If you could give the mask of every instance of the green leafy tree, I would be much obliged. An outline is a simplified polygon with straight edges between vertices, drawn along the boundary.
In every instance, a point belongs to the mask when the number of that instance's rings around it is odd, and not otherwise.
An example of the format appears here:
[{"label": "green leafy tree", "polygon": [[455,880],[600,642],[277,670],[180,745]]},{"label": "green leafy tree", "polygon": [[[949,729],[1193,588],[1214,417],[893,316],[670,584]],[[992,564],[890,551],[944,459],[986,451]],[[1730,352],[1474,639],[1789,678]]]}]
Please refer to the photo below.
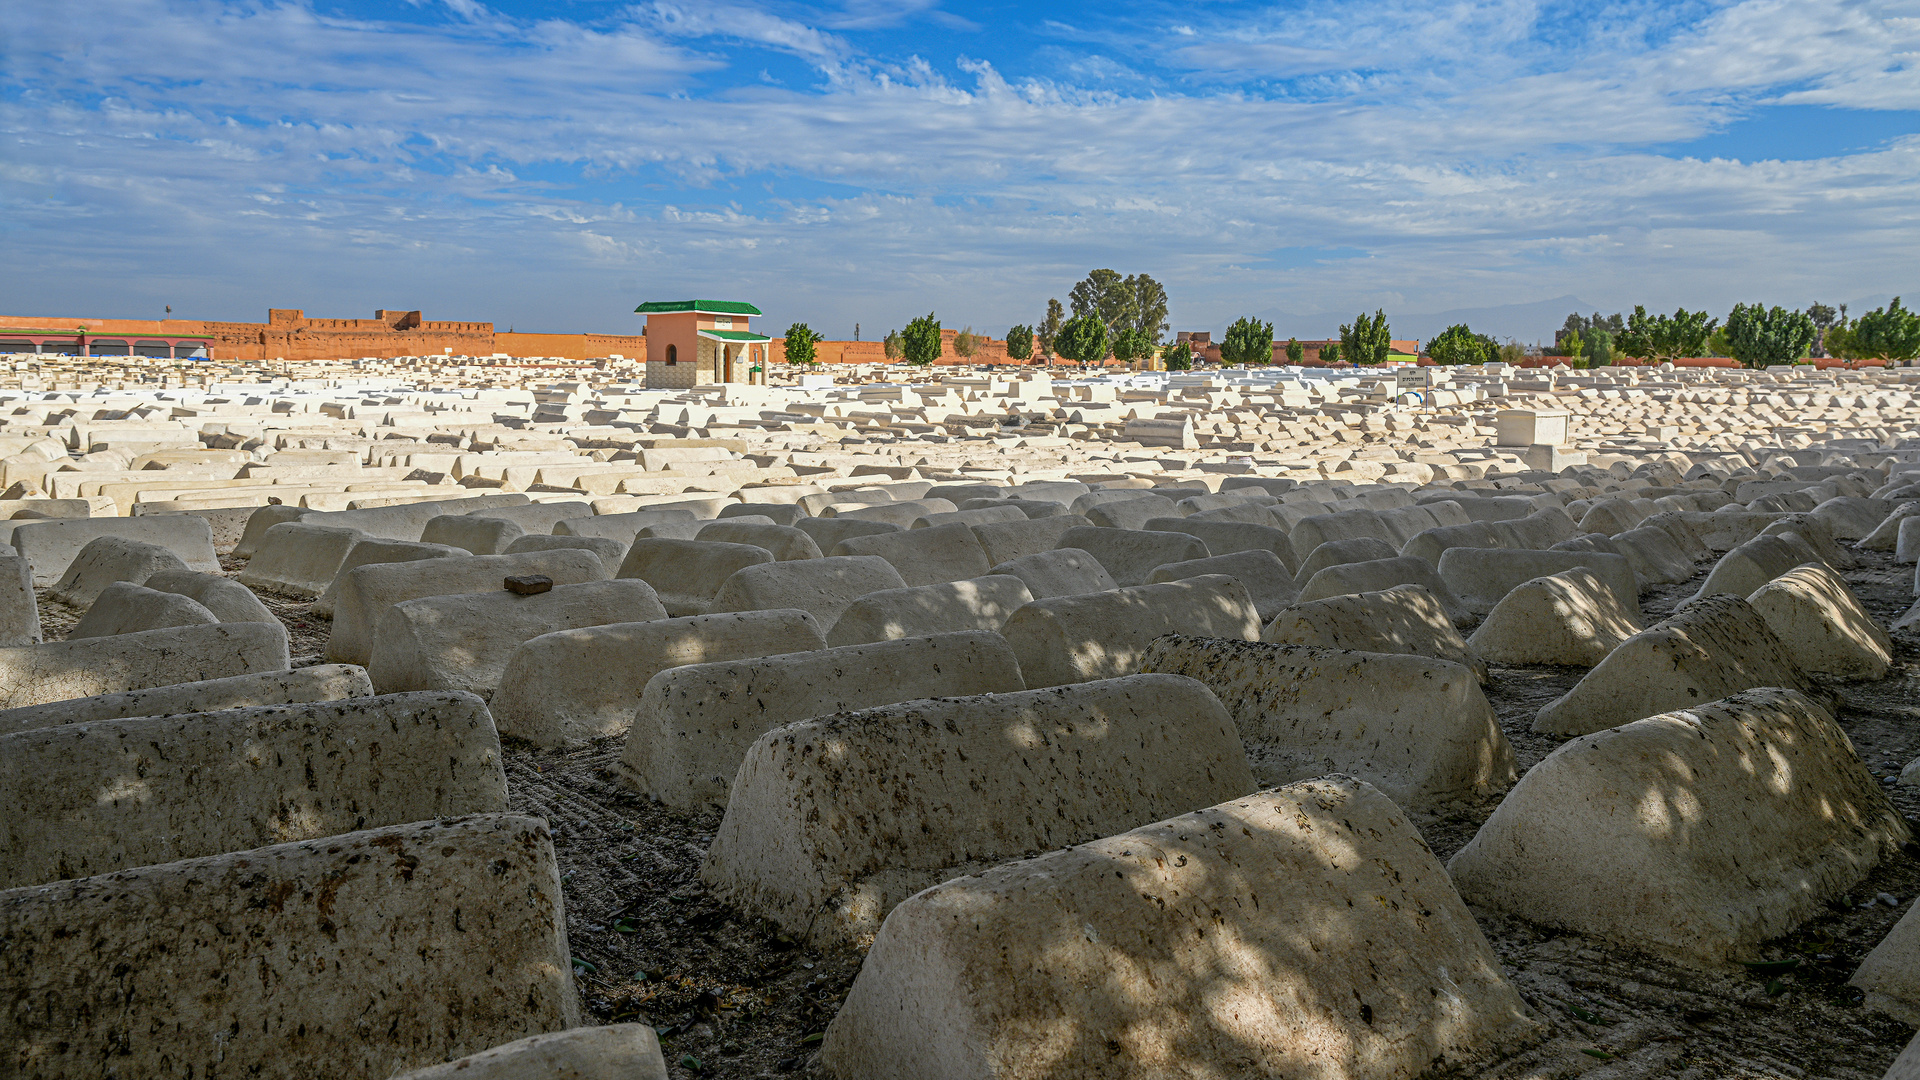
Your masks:
[{"label": "green leafy tree", "polygon": [[1264,365],[1272,363],[1272,325],[1249,316],[1240,318],[1227,329],[1221,345],[1221,358],[1224,363],[1236,365]]},{"label": "green leafy tree", "polygon": [[814,332],[806,323],[796,323],[789,326],[784,336],[785,348],[785,359],[788,364],[812,365],[818,363],[816,344],[824,339],[824,335]]},{"label": "green leafy tree", "polygon": [[924,367],[932,364],[941,356],[942,346],[941,323],[931,311],[927,316],[914,318],[908,325],[903,334],[903,359],[910,364]]},{"label": "green leafy tree", "polygon": [[1377,364],[1386,362],[1391,347],[1390,330],[1383,309],[1377,309],[1373,317],[1364,314],[1357,315],[1353,324],[1340,326],[1342,353],[1355,364]]},{"label": "green leafy tree", "polygon": [[1098,363],[1106,357],[1108,348],[1108,327],[1098,313],[1090,312],[1069,319],[1063,324],[1055,341],[1055,347],[1060,355],[1083,365]]},{"label": "green leafy tree", "polygon": [[1320,348],[1319,358],[1322,363],[1329,365],[1340,363],[1343,358],[1341,345],[1337,342],[1330,342]]},{"label": "green leafy tree", "polygon": [[1092,271],[1070,291],[1069,302],[1074,315],[1098,314],[1115,335],[1130,329],[1144,332],[1150,344],[1157,344],[1167,327],[1168,298],[1164,287],[1148,274],[1123,275],[1105,268]]},{"label": "green leafy tree", "polygon": [[1614,344],[1618,353],[1655,362],[1670,361],[1678,358],[1704,355],[1719,321],[1703,311],[1690,313],[1683,308],[1676,309],[1674,316],[1648,316],[1644,306],[1636,305],[1623,331],[1615,335]]},{"label": "green leafy tree", "polygon": [[1474,333],[1466,324],[1456,324],[1448,328],[1429,342],[1427,352],[1436,365],[1485,364],[1495,354],[1484,337]]},{"label": "green leafy tree", "polygon": [[1148,274],[1129,275],[1123,285],[1132,292],[1133,322],[1131,328],[1144,334],[1149,345],[1157,345],[1161,337],[1168,329],[1168,298],[1165,288]]},{"label": "green leafy tree", "polygon": [[1561,355],[1568,357],[1570,361],[1576,361],[1572,366],[1585,367],[1583,354],[1584,350],[1584,342],[1581,334],[1577,331],[1565,333],[1560,339]]},{"label": "green leafy tree", "polygon": [[1006,350],[1010,359],[1023,361],[1030,360],[1034,353],[1034,332],[1032,327],[1021,323],[1009,329],[1006,338]]},{"label": "green leafy tree", "polygon": [[1049,299],[1045,316],[1036,331],[1036,336],[1041,352],[1048,357],[1056,356],[1056,341],[1066,318],[1064,306],[1056,299]]},{"label": "green leafy tree", "polygon": [[977,353],[982,344],[982,338],[978,335],[974,334],[969,325],[956,334],[954,345],[955,353],[963,357],[971,358]]},{"label": "green leafy tree", "polygon": [[1288,364],[1297,366],[1303,363],[1305,348],[1296,338],[1290,337],[1285,348],[1285,354]]},{"label": "green leafy tree", "polygon": [[1602,327],[1591,328],[1584,340],[1584,354],[1591,367],[1601,367],[1611,365],[1614,354],[1612,333]]},{"label": "green leafy tree", "polygon": [[1845,305],[1841,305],[1839,310],[1816,301],[1805,309],[1807,315],[1814,323],[1816,334],[1811,350],[1811,356],[1817,358],[1826,357],[1825,340],[1826,334],[1839,322],[1844,321]]},{"label": "green leafy tree", "polygon": [[1115,358],[1123,363],[1134,364],[1152,354],[1155,344],[1145,330],[1134,327],[1121,330],[1113,336],[1112,351]]},{"label": "green leafy tree", "polygon": [[1777,305],[1771,308],[1761,304],[1735,304],[1725,323],[1730,354],[1744,366],[1755,369],[1773,364],[1789,364],[1809,354],[1816,332],[1813,321],[1805,312],[1789,311]]},{"label": "green leafy tree", "polygon": [[1887,363],[1910,362],[1920,356],[1920,314],[1903,308],[1899,297],[1895,297],[1889,305],[1860,316],[1846,332],[1847,357],[1861,359],[1880,359]]},{"label": "green leafy tree", "polygon": [[1164,350],[1160,355],[1165,371],[1184,371],[1191,370],[1193,365],[1193,351],[1189,342],[1180,341]]},{"label": "green leafy tree", "polygon": [[886,358],[891,361],[898,361],[904,356],[904,339],[899,330],[893,330],[888,333],[884,339],[883,344]]},{"label": "green leafy tree", "polygon": [[1518,365],[1524,362],[1527,356],[1526,348],[1516,340],[1511,339],[1499,347],[1497,355],[1500,362],[1514,365]]}]

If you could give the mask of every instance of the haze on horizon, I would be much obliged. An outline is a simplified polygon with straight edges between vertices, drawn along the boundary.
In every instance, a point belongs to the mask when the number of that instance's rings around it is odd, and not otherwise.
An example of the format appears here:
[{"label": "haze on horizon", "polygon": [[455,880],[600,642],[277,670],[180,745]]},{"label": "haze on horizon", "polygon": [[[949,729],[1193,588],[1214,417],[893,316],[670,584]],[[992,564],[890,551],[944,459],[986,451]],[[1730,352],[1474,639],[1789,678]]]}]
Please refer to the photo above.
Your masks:
[{"label": "haze on horizon", "polygon": [[[773,332],[802,320],[833,337],[877,337],[932,308],[946,324],[1001,335],[1096,266],[1152,274],[1168,287],[1175,328],[1219,328],[1244,313],[1273,319],[1278,335],[1321,336],[1361,309],[1400,314],[1516,307],[1475,329],[1542,339],[1560,322],[1548,299],[1577,298],[1583,310],[1878,301],[1911,288],[1920,230],[1920,3],[1834,0],[1661,3],[1018,3],[848,0],[838,4],[262,0],[0,1],[0,312],[18,314],[262,319],[268,306],[300,306],[316,317],[364,317],[384,306],[531,330],[634,332],[641,299],[739,298],[761,305]],[[1395,334],[1431,333],[1407,318]]]}]

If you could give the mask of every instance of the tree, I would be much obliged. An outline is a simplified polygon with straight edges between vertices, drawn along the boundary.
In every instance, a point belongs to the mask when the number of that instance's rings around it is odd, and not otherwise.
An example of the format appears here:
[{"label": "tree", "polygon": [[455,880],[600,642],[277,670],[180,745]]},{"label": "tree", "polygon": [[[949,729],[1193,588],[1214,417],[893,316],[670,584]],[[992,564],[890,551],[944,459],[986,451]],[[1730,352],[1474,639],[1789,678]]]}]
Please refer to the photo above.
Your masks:
[{"label": "tree", "polygon": [[1056,341],[1064,323],[1065,311],[1058,299],[1049,299],[1045,316],[1036,331],[1036,336],[1042,353],[1049,357],[1056,355]]},{"label": "tree", "polygon": [[1166,371],[1184,371],[1191,370],[1193,363],[1193,351],[1189,342],[1180,341],[1164,350],[1160,356]]},{"label": "tree", "polygon": [[1920,355],[1920,314],[1903,308],[1899,297],[1895,297],[1887,307],[1875,310],[1859,317],[1846,334],[1849,357],[1862,359],[1877,358],[1889,364],[1896,362],[1910,362]]},{"label": "tree", "polygon": [[1813,323],[1816,333],[1810,355],[1815,358],[1826,357],[1825,342],[1826,334],[1840,321],[1844,320],[1845,304],[1837,311],[1830,306],[1815,301],[1804,310]]},{"label": "tree", "polygon": [[806,323],[791,324],[785,335],[785,359],[788,364],[814,365],[819,362],[816,352],[816,343],[823,340],[825,336],[811,330]]},{"label": "tree", "polygon": [[1272,325],[1249,316],[1240,318],[1228,328],[1221,345],[1221,358],[1223,363],[1238,365],[1270,364],[1272,360]]},{"label": "tree", "polygon": [[927,316],[914,318],[903,333],[903,359],[910,364],[923,367],[933,364],[941,354],[942,346],[941,323],[931,311]]},{"label": "tree", "polygon": [[1500,362],[1514,365],[1518,365],[1524,362],[1526,358],[1526,347],[1520,344],[1517,340],[1510,339],[1507,343],[1499,347],[1497,355]]},{"label": "tree", "polygon": [[1596,312],[1589,316],[1583,316],[1576,312],[1567,317],[1561,330],[1556,332],[1553,353],[1559,355],[1569,355],[1561,343],[1569,333],[1579,333],[1589,350],[1586,355],[1591,356],[1591,347],[1594,340],[1592,331],[1605,331],[1610,337],[1620,335],[1626,328],[1622,315],[1618,313],[1608,316]]},{"label": "tree", "polygon": [[1376,364],[1385,362],[1391,347],[1390,330],[1382,309],[1377,309],[1374,316],[1358,315],[1353,324],[1340,326],[1340,334],[1343,354],[1355,364]]},{"label": "tree", "polygon": [[1495,355],[1495,348],[1489,348],[1488,341],[1481,335],[1475,334],[1466,324],[1456,324],[1448,328],[1429,342],[1427,352],[1436,365],[1485,364]]},{"label": "tree", "polygon": [[1061,329],[1055,345],[1060,355],[1083,365],[1098,363],[1106,357],[1108,344],[1108,327],[1097,313],[1089,313],[1068,319]]},{"label": "tree", "polygon": [[1034,333],[1032,327],[1021,324],[1008,329],[1006,340],[1006,350],[1010,359],[1025,361],[1033,358],[1034,346]]},{"label": "tree", "polygon": [[1120,331],[1113,336],[1112,351],[1115,358],[1123,363],[1133,364],[1152,354],[1155,345],[1146,331],[1136,328],[1128,328]]},{"label": "tree", "polygon": [[1789,311],[1777,305],[1769,309],[1761,304],[1736,304],[1725,323],[1730,354],[1744,366],[1755,369],[1773,364],[1790,364],[1808,354],[1816,333],[1813,321],[1806,313]]},{"label": "tree", "polygon": [[[1583,361],[1584,342],[1581,335],[1577,330],[1565,334],[1560,340],[1563,350],[1561,354],[1567,356],[1573,361]],[[1586,367],[1585,362],[1576,362],[1571,366]]]},{"label": "tree", "polygon": [[1072,288],[1068,297],[1074,315],[1098,314],[1115,334],[1131,329],[1144,331],[1150,344],[1156,344],[1167,328],[1168,299],[1164,287],[1149,275],[1141,274],[1123,276],[1111,269],[1095,269]]},{"label": "tree", "polygon": [[893,330],[888,333],[884,339],[883,344],[886,358],[891,361],[898,361],[904,356],[904,340],[899,330]]},{"label": "tree", "polygon": [[982,343],[982,338],[973,333],[969,324],[956,335],[954,343],[954,350],[957,355],[971,359],[979,349]]},{"label": "tree", "polygon": [[1592,367],[1610,366],[1614,354],[1612,333],[1603,328],[1595,327],[1589,331],[1584,341],[1584,354]]},{"label": "tree", "polygon": [[1646,360],[1669,361],[1677,358],[1704,355],[1718,322],[1703,311],[1691,313],[1680,307],[1671,318],[1664,315],[1649,317],[1644,306],[1636,305],[1633,314],[1627,318],[1624,330],[1613,337],[1617,352]]},{"label": "tree", "polygon": [[1329,365],[1340,363],[1342,359],[1341,345],[1337,342],[1330,342],[1320,349],[1319,358],[1322,363]]},{"label": "tree", "polygon": [[1285,348],[1285,354],[1288,364],[1298,366],[1304,361],[1304,347],[1296,338],[1290,337]]}]

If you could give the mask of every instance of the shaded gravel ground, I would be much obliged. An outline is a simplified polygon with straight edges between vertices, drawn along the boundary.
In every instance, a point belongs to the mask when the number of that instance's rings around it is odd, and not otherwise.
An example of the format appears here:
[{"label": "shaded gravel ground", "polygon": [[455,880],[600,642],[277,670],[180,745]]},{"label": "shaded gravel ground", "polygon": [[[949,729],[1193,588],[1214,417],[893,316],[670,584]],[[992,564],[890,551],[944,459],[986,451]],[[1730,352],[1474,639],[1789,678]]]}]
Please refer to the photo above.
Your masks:
[{"label": "shaded gravel ground", "polygon": [[[712,899],[697,874],[721,815],[669,811],[621,787],[611,771],[622,745],[616,737],[567,753],[509,744],[505,754],[513,809],[549,819],[563,876],[570,941],[583,1000],[598,1021],[643,1021],[657,1026],[674,1077],[773,1077],[807,1073],[820,1036],[858,971],[858,958],[803,949],[762,920],[746,917]],[[1920,848],[1910,848],[1795,933],[1769,944],[1755,960],[1801,958],[1797,970],[1779,975],[1687,969],[1496,915],[1475,913],[1514,983],[1551,1031],[1548,1041],[1522,1055],[1459,1075],[1514,1080],[1579,1076],[1601,1078],[1823,1078],[1879,1080],[1913,1032],[1860,1006],[1845,980],[1920,891]],[[1839,719],[1874,772],[1889,777],[1920,751],[1920,636],[1897,635],[1896,671],[1883,683],[1846,685]],[[1571,687],[1581,674],[1571,668],[1494,668],[1489,697],[1525,771],[1560,743],[1527,731],[1536,710]],[[1912,570],[1876,553],[1860,553],[1861,566],[1846,575],[1868,610],[1888,624],[1912,602]],[[309,604],[262,596],[289,628],[296,664],[319,662],[329,624],[308,614]],[[1496,804],[1491,802],[1421,824],[1425,838],[1443,861],[1468,841]],[[1703,580],[1706,566],[1695,580],[1642,598],[1650,622],[1667,614]],[[62,637],[78,614],[41,599],[47,639]],[[1893,789],[1895,802],[1912,820],[1920,814],[1914,789]],[[1873,899],[1881,893],[1899,899],[1898,908]]]}]

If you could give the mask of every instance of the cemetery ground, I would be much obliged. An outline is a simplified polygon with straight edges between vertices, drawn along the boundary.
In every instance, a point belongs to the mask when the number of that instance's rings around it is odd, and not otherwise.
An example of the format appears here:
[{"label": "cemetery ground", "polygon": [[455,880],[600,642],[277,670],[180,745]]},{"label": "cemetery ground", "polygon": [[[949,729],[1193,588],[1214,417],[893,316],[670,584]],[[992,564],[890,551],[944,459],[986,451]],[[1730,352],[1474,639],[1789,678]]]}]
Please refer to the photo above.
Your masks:
[{"label": "cemetery ground", "polygon": [[[714,899],[698,872],[722,814],[671,809],[631,792],[613,778],[624,735],[569,750],[543,750],[509,740],[504,744],[512,810],[549,820],[562,878],[575,979],[585,1007],[599,1023],[644,1021],[659,1030],[671,1077],[734,1078],[808,1075],[824,1031],[859,972],[859,955],[809,948],[764,920],[738,912]],[[1457,1074],[1508,1080],[1577,1076],[1597,1078],[1822,1078],[1879,1080],[1912,1034],[1899,1022],[1863,1009],[1846,980],[1920,890],[1920,846],[1910,844],[1823,913],[1751,956],[1745,971],[1720,972],[1684,967],[1479,909],[1474,914],[1515,987],[1551,1030],[1550,1039],[1512,1058]],[[1920,633],[1894,632],[1894,670],[1885,681],[1842,684],[1839,720],[1867,765],[1885,782],[1920,754]],[[1578,683],[1584,669],[1494,666],[1486,691],[1523,773],[1565,740],[1529,730],[1537,710]],[[1855,550],[1858,566],[1844,575],[1867,611],[1887,625],[1907,609],[1912,571],[1887,553]],[[1498,798],[1416,821],[1430,848],[1444,863],[1470,839],[1499,802]],[[329,623],[309,613],[311,603],[258,593],[289,630],[295,666],[319,663]],[[1694,593],[1714,564],[1707,561],[1689,583],[1656,587],[1641,597],[1649,626]],[[44,598],[39,608],[47,641],[63,638],[80,613]],[[1888,786],[1896,806],[1920,829],[1920,788]],[[222,568],[232,577],[246,564],[227,557]]]}]

